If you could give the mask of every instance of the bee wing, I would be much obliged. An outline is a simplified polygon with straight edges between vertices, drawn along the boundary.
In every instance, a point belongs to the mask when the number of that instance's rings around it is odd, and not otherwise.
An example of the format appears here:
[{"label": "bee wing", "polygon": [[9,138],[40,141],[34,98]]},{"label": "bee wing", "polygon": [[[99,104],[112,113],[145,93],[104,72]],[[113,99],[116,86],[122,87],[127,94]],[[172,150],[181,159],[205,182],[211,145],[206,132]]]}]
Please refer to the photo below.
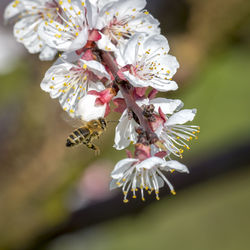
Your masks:
[{"label": "bee wing", "polygon": [[63,114],[62,112],[62,117],[64,121],[65,121],[70,125],[75,128],[79,128],[85,125],[86,122],[79,118],[74,118],[70,116],[65,112]]}]

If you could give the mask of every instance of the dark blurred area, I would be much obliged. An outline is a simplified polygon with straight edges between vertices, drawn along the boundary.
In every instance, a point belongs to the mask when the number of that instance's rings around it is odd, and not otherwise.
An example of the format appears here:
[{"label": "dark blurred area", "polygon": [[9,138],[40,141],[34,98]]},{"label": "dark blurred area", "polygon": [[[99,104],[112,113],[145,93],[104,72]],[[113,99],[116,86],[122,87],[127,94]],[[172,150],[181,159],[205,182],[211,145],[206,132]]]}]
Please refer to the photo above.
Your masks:
[{"label": "dark blurred area", "polygon": [[[162,33],[168,37],[172,54],[176,56],[181,66],[175,78],[179,85],[179,90],[174,93],[167,93],[164,97],[183,99],[186,108],[198,108],[198,113],[194,123],[201,126],[201,131],[198,141],[192,142],[191,151],[185,152],[183,161],[190,169],[190,175],[173,174],[170,178],[177,190],[177,195],[173,197],[164,188],[161,193],[161,200],[156,202],[150,195],[146,202],[132,201],[123,205],[120,190],[113,192],[109,191],[110,172],[117,161],[125,157],[124,153],[112,149],[115,124],[111,126],[98,142],[103,153],[98,157],[84,147],[69,150],[65,146],[65,139],[72,129],[62,118],[62,112],[58,102],[42,91],[39,86],[44,74],[51,64],[39,61],[37,55],[29,55],[22,46],[16,42],[12,34],[12,27],[0,24],[0,133],[0,249],[6,250],[25,249],[72,250],[153,249],[222,250],[248,250],[250,246],[250,221],[249,217],[250,205],[250,114],[250,72],[250,0],[212,0],[208,1],[192,0],[148,0],[147,8],[161,23]],[[5,7],[10,1],[0,0],[0,10],[1,16]]]}]

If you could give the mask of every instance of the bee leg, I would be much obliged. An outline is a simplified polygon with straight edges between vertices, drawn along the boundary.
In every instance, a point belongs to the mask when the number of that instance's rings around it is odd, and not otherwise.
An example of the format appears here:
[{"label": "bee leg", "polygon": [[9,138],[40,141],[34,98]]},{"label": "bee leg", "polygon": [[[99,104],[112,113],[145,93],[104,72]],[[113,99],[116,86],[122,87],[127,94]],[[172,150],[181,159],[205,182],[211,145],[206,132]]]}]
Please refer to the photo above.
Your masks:
[{"label": "bee leg", "polygon": [[98,147],[95,145],[91,143],[87,143],[86,146],[91,149],[94,150],[96,155],[99,155],[100,154],[100,150],[99,147]]}]

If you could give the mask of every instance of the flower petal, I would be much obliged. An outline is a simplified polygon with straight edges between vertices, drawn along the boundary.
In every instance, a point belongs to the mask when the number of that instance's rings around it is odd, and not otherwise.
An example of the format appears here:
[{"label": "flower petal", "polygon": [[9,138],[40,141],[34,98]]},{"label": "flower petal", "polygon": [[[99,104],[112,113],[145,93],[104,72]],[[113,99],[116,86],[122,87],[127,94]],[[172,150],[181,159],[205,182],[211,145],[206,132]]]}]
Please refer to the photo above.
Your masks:
[{"label": "flower petal", "polygon": [[136,142],[137,133],[135,131],[136,127],[138,127],[138,125],[134,120],[134,119],[129,120],[127,110],[125,110],[121,117],[119,122],[116,128],[115,139],[115,143],[114,147],[118,150],[121,150],[129,146],[131,142]]},{"label": "flower petal", "polygon": [[162,165],[161,169],[167,171],[171,170],[175,170],[182,173],[189,173],[189,171],[185,165],[180,163],[180,162],[173,160],[169,161],[165,161]]},{"label": "flower petal", "polygon": [[124,159],[120,161],[115,165],[114,169],[111,173],[111,177],[114,179],[118,179],[123,177],[124,171],[125,171],[129,168],[130,168],[133,163],[138,161],[137,159],[127,158],[125,159]]},{"label": "flower petal", "polygon": [[155,157],[151,157],[143,161],[135,167],[137,167],[137,169],[145,168],[146,169],[150,169],[154,167],[159,166],[163,164],[164,164],[165,160],[161,159],[163,158]]},{"label": "flower petal", "polygon": [[57,50],[49,47],[50,46],[44,46],[44,47],[39,56],[39,59],[42,61],[50,61],[54,59],[56,54],[57,54]]},{"label": "flower petal", "polygon": [[182,110],[172,115],[167,121],[164,125],[169,126],[175,125],[178,124],[183,124],[189,121],[192,121],[194,118],[196,114],[197,109],[184,109],[186,110]]},{"label": "flower petal", "polygon": [[163,112],[165,114],[171,114],[175,111],[178,110],[183,107],[183,103],[182,101],[177,99],[175,100],[163,98],[157,98],[150,100],[150,102],[149,103],[154,105],[155,109],[155,110],[157,113],[160,107]]}]

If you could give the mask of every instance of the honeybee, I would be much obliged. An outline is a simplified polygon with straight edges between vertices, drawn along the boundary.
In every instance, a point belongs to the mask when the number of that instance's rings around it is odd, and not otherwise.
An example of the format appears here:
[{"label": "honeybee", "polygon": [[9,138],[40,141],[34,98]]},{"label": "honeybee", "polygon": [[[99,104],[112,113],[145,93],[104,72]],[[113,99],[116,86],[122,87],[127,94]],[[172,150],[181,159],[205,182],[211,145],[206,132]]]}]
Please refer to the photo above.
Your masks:
[{"label": "honeybee", "polygon": [[99,139],[99,138],[106,129],[107,125],[106,119],[102,118],[97,118],[99,119],[88,121],[90,122],[84,122],[83,120],[79,119],[74,119],[71,123],[74,127],[78,126],[78,128],[73,131],[68,137],[66,142],[66,146],[68,147],[72,147],[78,145],[82,144],[81,143],[85,145],[96,152],[96,154],[99,154],[100,152],[99,148],[94,144],[91,142],[95,139]]}]

